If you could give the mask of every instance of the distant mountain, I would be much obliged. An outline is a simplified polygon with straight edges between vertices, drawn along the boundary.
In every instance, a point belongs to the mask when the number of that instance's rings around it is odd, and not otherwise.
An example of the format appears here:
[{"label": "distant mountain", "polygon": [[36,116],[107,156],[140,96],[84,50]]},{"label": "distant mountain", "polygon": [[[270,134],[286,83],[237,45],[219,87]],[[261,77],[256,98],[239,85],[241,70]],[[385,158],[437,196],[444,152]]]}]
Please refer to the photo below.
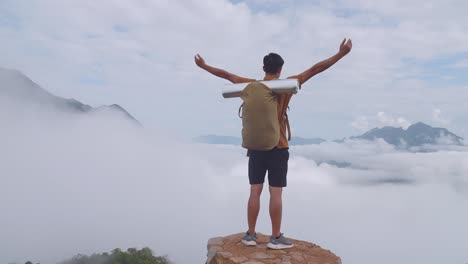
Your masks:
[{"label": "distant mountain", "polygon": [[[193,139],[194,141],[198,143],[213,144],[220,144],[237,145],[241,145],[242,141],[240,137],[229,136],[213,135],[203,135],[205,136],[200,136]],[[304,145],[319,144],[325,142],[326,140],[319,138],[308,138],[296,137],[292,137],[290,142],[288,143],[291,145]]]},{"label": "distant mountain", "polygon": [[6,69],[0,67],[0,99],[6,99],[18,103],[22,103],[26,105],[33,106],[48,110],[56,110],[68,113],[86,113],[105,112],[118,113],[135,122],[138,123],[138,121],[122,107],[116,104],[94,108],[88,105],[82,103],[74,99],[67,99],[51,94],[20,72],[16,70]]},{"label": "distant mountain", "polygon": [[417,147],[425,145],[463,145],[463,138],[458,136],[444,128],[439,128],[428,125],[421,122],[419,122],[410,126],[405,130],[401,128],[397,128],[388,126],[381,128],[375,128],[367,132],[360,136],[351,137],[351,139],[355,139],[374,140],[379,138],[384,140],[388,143],[396,146],[408,148],[413,147]]}]

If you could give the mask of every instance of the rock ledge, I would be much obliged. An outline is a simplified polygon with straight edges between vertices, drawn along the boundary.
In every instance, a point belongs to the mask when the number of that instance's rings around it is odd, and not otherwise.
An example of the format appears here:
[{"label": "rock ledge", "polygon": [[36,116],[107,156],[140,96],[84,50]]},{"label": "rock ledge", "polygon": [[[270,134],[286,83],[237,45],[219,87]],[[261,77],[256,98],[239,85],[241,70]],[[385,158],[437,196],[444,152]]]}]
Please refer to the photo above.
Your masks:
[{"label": "rock ledge", "polygon": [[282,250],[272,250],[267,248],[267,244],[269,240],[269,236],[258,233],[257,246],[247,247],[239,241],[243,237],[244,233],[240,233],[224,237],[216,237],[208,240],[208,258],[206,264],[295,264],[341,264],[341,259],[330,251],[322,248],[315,244],[299,240],[291,239],[295,244],[294,248]]}]

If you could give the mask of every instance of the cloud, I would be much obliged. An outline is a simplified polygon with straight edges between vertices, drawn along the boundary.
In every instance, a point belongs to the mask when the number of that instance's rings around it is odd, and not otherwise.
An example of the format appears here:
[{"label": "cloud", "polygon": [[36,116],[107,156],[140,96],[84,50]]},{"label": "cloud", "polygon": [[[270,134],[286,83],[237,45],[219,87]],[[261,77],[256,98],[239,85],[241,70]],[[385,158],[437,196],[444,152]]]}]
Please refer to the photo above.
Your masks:
[{"label": "cloud", "polygon": [[434,122],[438,123],[439,124],[446,125],[450,123],[450,121],[443,116],[442,111],[443,110],[438,109],[434,109],[432,114]]},{"label": "cloud", "polygon": [[383,126],[392,126],[401,127],[405,129],[411,124],[409,121],[402,117],[395,118],[391,116],[390,116],[384,112],[378,112],[377,115],[378,120],[382,127]]},{"label": "cloud", "polygon": [[[0,262],[23,262],[28,258],[37,262],[52,263],[79,253],[89,254],[119,248],[149,246],[159,254],[167,254],[177,263],[202,263],[206,256],[206,240],[211,237],[246,231],[245,208],[248,196],[247,161],[245,150],[239,147],[181,143],[162,131],[136,128],[117,116],[107,115],[76,116],[19,107],[1,103],[3,128],[0,132],[0,153],[1,165],[0,208],[3,216],[0,220],[1,247]],[[440,263],[440,254],[451,262],[459,262],[466,257],[466,212],[468,183],[468,151],[463,147],[431,153],[413,153],[401,152],[382,141],[370,142],[350,140],[342,144],[328,143],[317,145],[292,147],[288,185],[284,193],[284,215],[283,228],[288,236],[311,241],[334,251],[348,263],[386,263]],[[262,195],[262,207],[258,224],[258,231],[268,234],[270,228],[267,208],[268,194]],[[435,233],[441,240],[452,241],[442,248],[431,238]],[[331,161],[350,163],[349,167],[339,168]],[[382,237],[387,238],[379,243],[373,242]],[[448,228],[439,229],[441,223]]]},{"label": "cloud", "polygon": [[368,131],[371,128],[368,120],[367,117],[364,116],[360,116],[356,118],[351,124],[352,127],[362,132]]},{"label": "cloud", "polygon": [[[316,146],[295,147],[299,155],[315,161],[331,161],[346,162],[351,164],[348,168],[340,169],[335,166],[325,165],[334,177],[334,182],[346,184],[382,184],[395,182],[416,184],[437,183],[453,185],[458,182],[459,176],[466,173],[466,172],[454,168],[460,168],[460,164],[464,163],[468,153],[467,147],[458,147],[454,148],[448,147],[439,147],[438,152],[424,153],[401,152],[392,146],[381,140],[373,142],[348,140],[341,144],[329,142]],[[451,168],[444,170],[442,167]],[[440,175],[444,175],[441,179]]]},{"label": "cloud", "polygon": [[365,132],[373,128],[386,126],[401,127],[405,129],[411,125],[410,121],[403,117],[395,117],[382,111],[377,113],[375,117],[359,116],[355,118],[351,125],[354,128],[361,132]]},{"label": "cloud", "polygon": [[[194,235],[178,217],[197,214],[194,210],[204,208],[202,203],[193,204],[190,197],[196,197],[202,201],[211,198],[200,187],[193,190],[193,186],[208,186],[209,171],[212,167],[201,158],[194,159],[196,152],[171,140],[169,135],[142,130],[124,119],[103,113],[89,116],[59,115],[38,112],[19,115],[7,110],[11,119],[2,118],[2,122],[12,124],[0,132],[2,145],[0,174],[2,179],[0,207],[4,216],[0,222],[2,239],[0,243],[2,247],[1,262],[24,261],[28,258],[36,259],[40,262],[52,263],[81,252],[107,251],[117,247],[149,245],[160,254],[168,253],[184,264],[184,257],[178,257],[175,250],[177,241],[164,241],[162,237],[168,238],[173,233]],[[191,204],[191,209],[180,212],[182,204]],[[104,241],[115,241],[109,244]],[[198,175],[206,177],[193,177]]]},{"label": "cloud", "polygon": [[463,59],[465,60],[462,60],[458,62],[453,65],[456,68],[468,68],[468,59]]}]

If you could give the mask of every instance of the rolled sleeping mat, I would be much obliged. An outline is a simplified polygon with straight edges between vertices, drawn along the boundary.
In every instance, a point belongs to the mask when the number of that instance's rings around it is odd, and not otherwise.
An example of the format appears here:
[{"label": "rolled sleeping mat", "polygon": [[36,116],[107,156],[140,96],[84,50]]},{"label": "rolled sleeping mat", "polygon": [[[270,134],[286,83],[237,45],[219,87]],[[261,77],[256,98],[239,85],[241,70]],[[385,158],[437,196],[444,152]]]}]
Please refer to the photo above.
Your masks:
[{"label": "rolled sleeping mat", "polygon": [[[298,79],[283,79],[279,80],[259,81],[259,82],[264,84],[271,89],[276,93],[297,93],[299,89],[299,84]],[[224,98],[229,98],[240,97],[242,90],[251,82],[246,82],[248,83],[226,84],[222,90],[222,94]]]}]

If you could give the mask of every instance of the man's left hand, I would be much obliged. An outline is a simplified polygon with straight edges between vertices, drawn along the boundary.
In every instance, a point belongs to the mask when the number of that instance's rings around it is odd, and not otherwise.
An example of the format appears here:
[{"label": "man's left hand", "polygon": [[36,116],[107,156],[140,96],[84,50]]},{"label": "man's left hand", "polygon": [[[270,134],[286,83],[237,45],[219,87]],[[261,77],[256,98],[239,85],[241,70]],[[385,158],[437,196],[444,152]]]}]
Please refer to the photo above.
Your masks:
[{"label": "man's left hand", "polygon": [[349,38],[346,42],[346,39],[344,39],[340,46],[339,53],[343,55],[344,56],[348,54],[351,51],[352,47],[352,40],[350,39]]}]

